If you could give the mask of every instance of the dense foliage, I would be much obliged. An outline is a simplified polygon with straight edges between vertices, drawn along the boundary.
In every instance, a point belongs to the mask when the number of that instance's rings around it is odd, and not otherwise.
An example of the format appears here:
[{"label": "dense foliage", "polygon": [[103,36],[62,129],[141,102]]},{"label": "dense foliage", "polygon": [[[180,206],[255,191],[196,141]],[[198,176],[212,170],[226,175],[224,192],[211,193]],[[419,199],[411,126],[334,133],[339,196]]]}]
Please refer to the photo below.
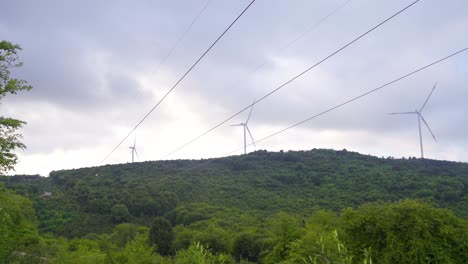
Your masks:
[{"label": "dense foliage", "polygon": [[347,237],[347,244],[354,254],[366,248],[372,248],[374,252],[374,257],[385,263],[416,263],[420,262],[431,263],[461,263],[468,258],[467,244],[466,237],[460,236],[467,231],[467,222],[455,217],[450,211],[446,210],[433,208],[425,204],[413,201],[404,201],[398,204],[383,205],[379,204],[368,204],[361,207],[357,210],[345,209],[342,214],[342,228]]},{"label": "dense foliage", "polygon": [[[462,163],[413,159],[378,158],[345,151],[314,150],[303,152],[273,152],[259,151],[243,156],[198,161],[186,160],[137,163],[53,172],[46,178],[38,176],[17,176],[0,178],[13,192],[3,188],[8,197],[23,195],[32,201],[39,223],[37,227],[35,217],[29,217],[33,235],[39,230],[43,234],[32,243],[21,242],[10,249],[8,256],[23,264],[28,258],[33,264],[45,257],[48,263],[328,263],[463,263],[468,257],[467,191],[468,164]],[[10,224],[9,230],[17,228]]]},{"label": "dense foliage", "polygon": [[15,250],[17,251],[37,243],[39,238],[36,219],[32,205],[32,204],[28,199],[14,193],[13,191],[6,189],[2,183],[0,183],[0,260],[8,260],[9,258]]},{"label": "dense foliage", "polygon": [[171,223],[167,219],[160,217],[156,217],[153,222],[149,231],[148,241],[151,245],[155,246],[158,253],[163,256],[169,256],[172,252],[172,242],[174,238],[173,230]]},{"label": "dense foliage", "polygon": [[[270,215],[280,211],[307,215],[319,209],[327,209],[337,212],[343,208],[356,207],[365,203],[379,201],[393,202],[409,198],[422,200],[440,207],[449,208],[464,219],[468,217],[468,200],[467,195],[468,177],[468,164],[433,160],[379,158],[346,151],[314,150],[302,152],[275,152],[258,151],[248,155],[198,161],[184,160],[136,163],[52,172],[48,178],[29,176],[4,177],[0,179],[20,194],[30,197],[34,202],[42,232],[48,232],[69,237],[82,236],[88,233],[110,232],[114,224],[128,222],[150,226],[155,216],[173,215],[176,207],[197,203],[253,211],[262,215]],[[180,214],[173,224],[188,224],[207,216],[188,211]],[[45,192],[52,192],[52,197],[41,197]]]},{"label": "dense foliage", "polygon": [[[13,44],[7,41],[0,41],[0,99],[9,94],[15,94],[23,90],[29,90],[33,87],[29,85],[25,82],[27,81],[11,77],[11,70],[22,66],[22,62],[19,60],[18,53],[21,49],[20,45]],[[18,149],[24,149],[25,145],[20,140],[22,135],[18,133],[18,129],[26,123],[20,120],[8,117],[0,116],[0,176],[12,169],[17,162],[17,155],[11,151]]]}]

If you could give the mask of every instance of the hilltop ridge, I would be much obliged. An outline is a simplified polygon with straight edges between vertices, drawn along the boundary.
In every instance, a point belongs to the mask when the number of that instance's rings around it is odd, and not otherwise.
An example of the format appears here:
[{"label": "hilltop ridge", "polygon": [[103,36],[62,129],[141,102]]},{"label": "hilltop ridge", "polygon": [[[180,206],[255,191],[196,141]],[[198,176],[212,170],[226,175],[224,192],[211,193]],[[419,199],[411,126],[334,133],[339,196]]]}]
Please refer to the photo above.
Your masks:
[{"label": "hilltop ridge", "polygon": [[[422,200],[440,207],[448,208],[461,217],[467,218],[468,201],[467,197],[468,163],[432,160],[381,158],[344,150],[313,149],[309,151],[270,152],[261,150],[245,155],[202,160],[174,160],[131,163],[51,172],[50,177],[23,181],[21,176],[2,178],[7,187],[14,189],[19,194],[27,196],[33,200],[42,231],[71,236],[81,236],[91,232],[104,232],[109,230],[115,217],[115,205],[123,205],[128,211],[128,221],[140,224],[147,224],[153,216],[166,216],[179,207],[194,204],[231,208],[237,210],[255,211],[260,215],[270,215],[281,211],[306,215],[321,209],[339,211],[347,207],[356,207],[369,202],[391,202],[409,198]],[[51,192],[53,197],[40,197],[45,192]]]}]

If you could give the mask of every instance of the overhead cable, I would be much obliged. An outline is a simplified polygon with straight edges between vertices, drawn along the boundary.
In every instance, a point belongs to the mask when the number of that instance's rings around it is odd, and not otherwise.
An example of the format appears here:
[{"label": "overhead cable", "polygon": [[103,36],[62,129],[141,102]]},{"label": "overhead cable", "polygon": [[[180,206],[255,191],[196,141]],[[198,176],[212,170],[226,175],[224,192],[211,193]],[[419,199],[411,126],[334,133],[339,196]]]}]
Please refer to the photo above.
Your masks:
[{"label": "overhead cable", "polygon": [[357,37],[321,60],[279,86],[265,95],[259,99],[243,108],[239,111],[216,125],[193,139],[184,144],[164,157],[166,158],[170,156],[191,144],[224,124],[251,107],[256,104],[257,104],[278,91],[296,80],[321,64],[331,58],[345,49],[365,36],[369,34],[386,23],[405,11],[422,0],[416,0],[391,16]]},{"label": "overhead cable", "polygon": [[[276,132],[247,145],[248,146],[255,144],[275,136],[288,130],[303,124],[332,111],[342,107],[346,105],[362,98],[368,95],[376,92],[384,88],[404,79],[446,60],[468,50],[468,47],[460,50],[438,60],[410,72],[380,86],[353,98],[343,102],[337,105],[319,113],[301,121],[294,124],[286,128],[280,130]],[[227,155],[231,154],[240,150],[245,147],[242,147],[226,154]]]},{"label": "overhead cable", "polygon": [[156,74],[158,70],[162,67],[166,61],[173,53],[185,37],[187,34],[192,28],[195,23],[196,23],[203,13],[207,8],[211,2],[213,0],[208,0],[201,9],[198,13],[197,15],[191,22],[181,35],[180,35],[175,43],[168,52],[161,60],[158,65],[154,74]]},{"label": "overhead cable", "polygon": [[102,163],[111,155],[112,155],[119,146],[139,127],[148,117],[165,99],[169,95],[185,78],[198,64],[208,53],[219,41],[234,25],[242,16],[252,5],[256,0],[252,0],[247,6],[236,18],[223,32],[209,47],[195,62],[169,90],[150,110],[130,131],[114,148],[101,162]]},{"label": "overhead cable", "polygon": [[[279,49],[279,53],[289,48],[295,44],[297,42],[308,34],[316,29],[336,13],[349,4],[352,0],[347,0],[343,2],[338,6],[332,10],[323,17],[311,25],[305,30],[302,32],[287,44]],[[256,67],[254,69],[251,73],[252,74],[258,71],[268,64],[267,60],[262,62]]]}]

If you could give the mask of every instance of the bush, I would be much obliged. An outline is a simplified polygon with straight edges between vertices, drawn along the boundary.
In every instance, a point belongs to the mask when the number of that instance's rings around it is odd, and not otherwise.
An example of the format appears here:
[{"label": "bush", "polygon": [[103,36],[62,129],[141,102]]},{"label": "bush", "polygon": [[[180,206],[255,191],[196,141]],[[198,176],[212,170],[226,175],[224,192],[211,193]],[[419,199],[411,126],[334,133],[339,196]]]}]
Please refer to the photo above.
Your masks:
[{"label": "bush", "polygon": [[161,217],[157,217],[153,222],[149,232],[149,237],[148,241],[152,246],[156,246],[157,252],[163,256],[166,256],[172,254],[172,245],[174,237],[172,226],[169,221]]},{"label": "bush", "polygon": [[346,235],[346,243],[355,254],[359,254],[365,248],[372,248],[373,255],[381,263],[464,263],[468,258],[468,248],[466,241],[468,234],[468,221],[456,217],[449,210],[435,208],[425,203],[411,200],[406,200],[399,203],[389,204],[367,204],[355,210],[349,209],[344,210],[342,214],[342,227]]}]

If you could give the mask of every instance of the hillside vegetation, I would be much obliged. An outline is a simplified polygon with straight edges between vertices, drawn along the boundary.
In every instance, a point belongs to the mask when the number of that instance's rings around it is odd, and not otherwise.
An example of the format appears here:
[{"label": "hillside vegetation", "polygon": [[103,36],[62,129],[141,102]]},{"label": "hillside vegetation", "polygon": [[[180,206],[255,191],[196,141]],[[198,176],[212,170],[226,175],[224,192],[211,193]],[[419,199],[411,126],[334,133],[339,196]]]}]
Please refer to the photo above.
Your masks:
[{"label": "hillside vegetation", "polygon": [[[347,151],[315,150],[308,151],[273,152],[257,151],[247,155],[205,160],[182,160],[135,163],[50,172],[50,177],[28,176],[2,177],[5,186],[30,199],[36,212],[38,231],[50,240],[38,239],[46,253],[39,253],[62,261],[83,249],[80,256],[92,256],[106,263],[128,263],[129,253],[137,249],[154,261],[140,263],[162,263],[183,262],[183,258],[191,259],[196,256],[213,261],[200,263],[229,263],[242,260],[263,263],[335,263],[326,261],[333,259],[345,263],[361,263],[372,259],[378,263],[462,263],[468,249],[463,237],[467,236],[468,198],[467,194],[468,164],[433,160],[380,158]],[[55,237],[65,237],[72,240],[55,241]]]}]

